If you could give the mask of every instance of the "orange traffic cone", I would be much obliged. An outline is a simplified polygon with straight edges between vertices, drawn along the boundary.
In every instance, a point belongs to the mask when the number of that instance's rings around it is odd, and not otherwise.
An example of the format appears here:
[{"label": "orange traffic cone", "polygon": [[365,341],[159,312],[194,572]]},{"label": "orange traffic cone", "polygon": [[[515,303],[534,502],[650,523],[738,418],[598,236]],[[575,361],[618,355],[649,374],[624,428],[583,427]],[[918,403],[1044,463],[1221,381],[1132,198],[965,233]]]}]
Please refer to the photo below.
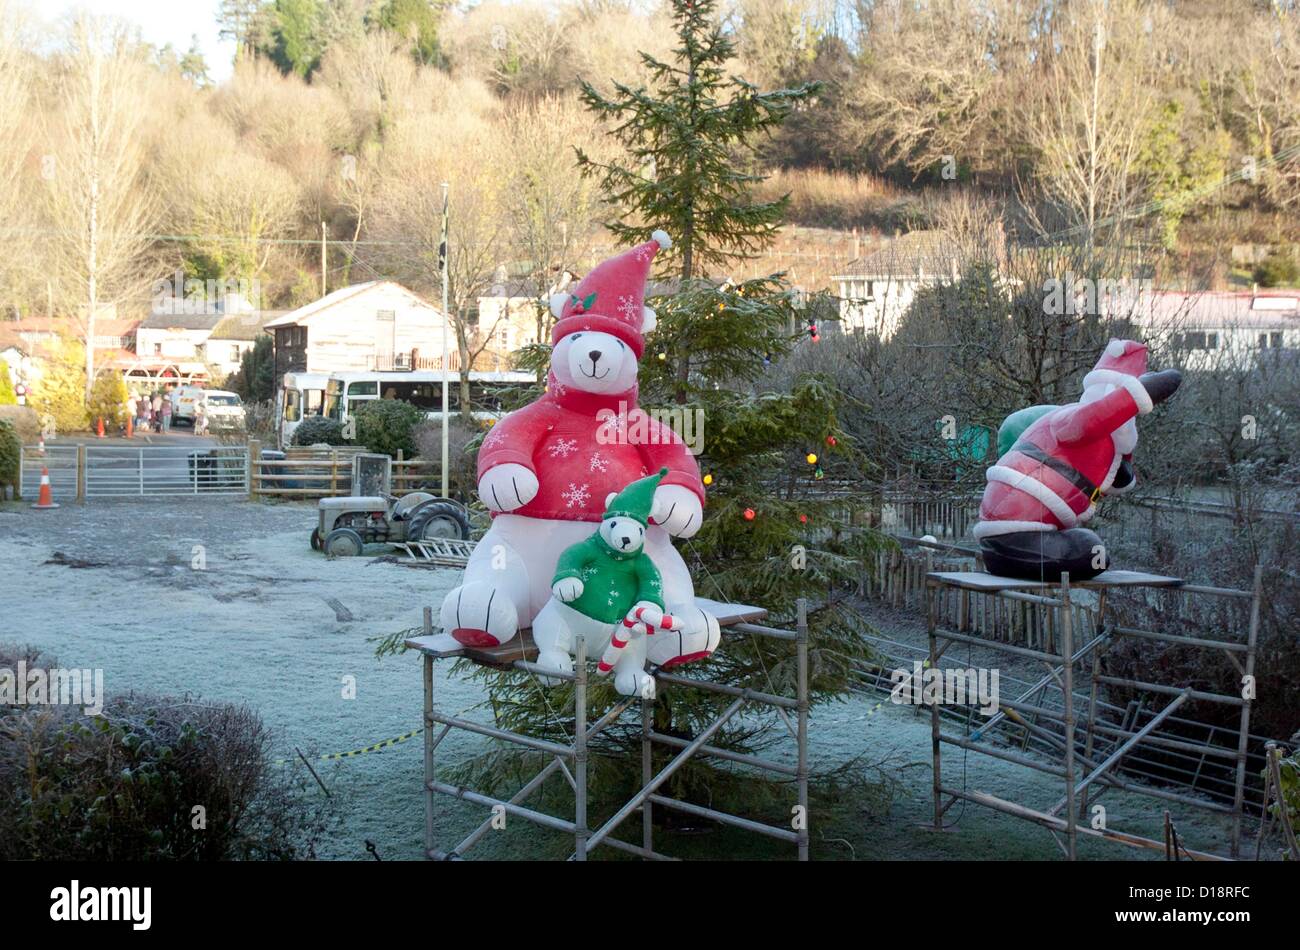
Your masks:
[{"label": "orange traffic cone", "polygon": [[39,439],[38,449],[38,453],[43,456],[46,454],[46,449],[44,439],[42,434]]},{"label": "orange traffic cone", "polygon": [[99,417],[97,424],[97,434],[98,438],[105,438],[105,430],[103,417]]},{"label": "orange traffic cone", "polygon": [[59,507],[60,506],[52,501],[52,493],[49,478],[48,468],[43,466],[40,484],[38,502],[31,506],[36,509],[50,509]]}]

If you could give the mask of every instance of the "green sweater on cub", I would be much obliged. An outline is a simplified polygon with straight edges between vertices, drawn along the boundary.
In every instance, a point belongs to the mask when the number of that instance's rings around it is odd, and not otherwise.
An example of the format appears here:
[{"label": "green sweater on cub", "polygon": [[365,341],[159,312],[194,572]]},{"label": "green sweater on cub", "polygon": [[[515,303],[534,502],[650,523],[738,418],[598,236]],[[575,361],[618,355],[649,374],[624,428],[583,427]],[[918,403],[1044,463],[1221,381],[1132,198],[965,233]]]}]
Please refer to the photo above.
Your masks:
[{"label": "green sweater on cub", "polygon": [[610,623],[620,622],[637,603],[645,601],[664,609],[660,572],[643,549],[631,554],[620,553],[609,546],[598,532],[583,541],[569,547],[560,556],[552,584],[566,578],[578,578],[584,585],[583,593],[568,606],[595,620]]}]

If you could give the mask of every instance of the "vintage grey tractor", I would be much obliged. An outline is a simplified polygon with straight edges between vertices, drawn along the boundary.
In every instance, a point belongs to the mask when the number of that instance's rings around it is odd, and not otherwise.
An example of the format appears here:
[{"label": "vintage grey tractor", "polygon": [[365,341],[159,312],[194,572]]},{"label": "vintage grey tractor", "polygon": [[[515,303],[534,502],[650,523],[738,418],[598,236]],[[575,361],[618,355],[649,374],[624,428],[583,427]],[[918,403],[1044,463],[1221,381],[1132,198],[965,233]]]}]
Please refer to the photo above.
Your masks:
[{"label": "vintage grey tractor", "polygon": [[427,492],[415,491],[401,497],[385,494],[321,498],[318,503],[319,522],[310,535],[313,550],[322,550],[328,557],[357,556],[362,554],[364,545],[371,543],[397,544],[441,540],[467,540],[470,536],[470,525],[466,509],[456,501],[437,497]]}]

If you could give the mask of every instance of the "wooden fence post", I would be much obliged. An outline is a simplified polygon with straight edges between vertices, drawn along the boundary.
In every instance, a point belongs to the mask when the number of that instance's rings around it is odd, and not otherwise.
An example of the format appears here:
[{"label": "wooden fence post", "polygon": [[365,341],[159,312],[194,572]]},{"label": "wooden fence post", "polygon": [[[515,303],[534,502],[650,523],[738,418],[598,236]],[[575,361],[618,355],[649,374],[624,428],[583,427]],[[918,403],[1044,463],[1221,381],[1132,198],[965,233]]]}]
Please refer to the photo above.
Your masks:
[{"label": "wooden fence post", "polygon": [[78,443],[76,461],[76,494],[75,501],[79,504],[84,504],[86,499],[87,464],[87,453],[85,443]]},{"label": "wooden fence post", "polygon": [[248,454],[248,476],[249,496],[250,500],[256,500],[259,491],[258,479],[260,472],[260,461],[261,445],[260,440],[250,439],[247,446]]}]

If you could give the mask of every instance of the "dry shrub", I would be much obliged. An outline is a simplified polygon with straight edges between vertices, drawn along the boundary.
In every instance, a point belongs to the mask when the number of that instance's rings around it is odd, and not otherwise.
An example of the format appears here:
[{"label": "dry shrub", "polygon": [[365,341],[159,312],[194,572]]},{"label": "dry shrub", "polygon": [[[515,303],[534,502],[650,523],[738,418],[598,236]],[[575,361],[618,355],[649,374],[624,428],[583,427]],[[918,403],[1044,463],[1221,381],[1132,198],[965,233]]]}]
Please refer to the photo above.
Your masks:
[{"label": "dry shrub", "polygon": [[[300,774],[272,764],[270,735],[258,715],[248,707],[170,697],[135,695],[107,699],[101,716],[91,717],[75,706],[0,705],[0,860],[286,860],[314,858],[316,843],[332,822],[328,801],[305,787]],[[31,647],[0,644],[0,668],[15,670],[20,660],[32,667],[56,668],[56,660]],[[205,827],[194,828],[198,807],[202,808]]]},{"label": "dry shrub", "polygon": [[787,221],[791,224],[813,227],[877,229],[883,231],[895,231],[905,226],[917,213],[916,202],[881,179],[870,175],[818,169],[788,169],[775,171],[754,189],[758,200],[769,201],[789,192],[790,200]]}]

